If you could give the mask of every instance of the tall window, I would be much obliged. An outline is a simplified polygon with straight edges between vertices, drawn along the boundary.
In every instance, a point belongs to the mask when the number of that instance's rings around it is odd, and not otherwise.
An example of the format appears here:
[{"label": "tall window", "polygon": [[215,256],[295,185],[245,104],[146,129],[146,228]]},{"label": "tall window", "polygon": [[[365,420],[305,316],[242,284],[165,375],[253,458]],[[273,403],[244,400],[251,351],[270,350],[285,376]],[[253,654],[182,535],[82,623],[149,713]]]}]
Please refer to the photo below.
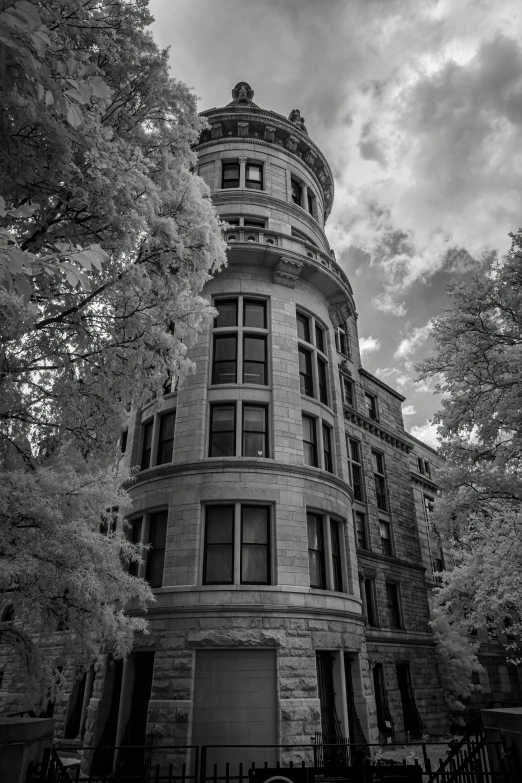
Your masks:
[{"label": "tall window", "polygon": [[387,608],[388,612],[389,628],[402,628],[399,595],[398,585],[394,583],[386,583]]},{"label": "tall window", "polygon": [[211,406],[211,416],[209,446],[209,457],[222,457],[235,456],[236,452],[236,408],[235,404],[219,404]]},{"label": "tall window", "polygon": [[375,421],[378,421],[377,403],[376,398],[373,394],[365,393],[365,398],[366,412],[369,418]]},{"label": "tall window", "polygon": [[316,422],[314,418],[304,415],[302,416],[303,440],[304,460],[305,464],[317,467],[318,463],[316,432]]},{"label": "tall window", "polygon": [[297,312],[296,319],[298,342],[300,380],[301,394],[311,397],[318,397],[322,403],[329,406],[328,381],[328,368],[326,352],[326,331],[315,318],[304,313]]},{"label": "tall window", "polygon": [[332,559],[333,586],[333,590],[343,592],[342,558],[341,555],[342,529],[342,525],[340,521],[331,518],[330,523],[331,555]]},{"label": "tall window", "polygon": [[326,405],[328,405],[328,397],[327,374],[327,365],[325,361],[318,358],[317,364],[318,374],[319,396],[320,401]]},{"label": "tall window", "polygon": [[302,200],[302,186],[298,181],[291,177],[291,183],[292,199],[293,203],[297,204],[297,205],[301,206]]},{"label": "tall window", "polygon": [[160,419],[157,457],[156,464],[158,465],[172,462],[176,413],[170,412],[161,416]]},{"label": "tall window", "polygon": [[348,437],[347,442],[351,482],[354,493],[354,499],[360,502],[364,502],[364,490],[362,466],[360,446],[359,442]]},{"label": "tall window", "polygon": [[222,188],[239,188],[239,183],[240,171],[239,162],[226,161],[223,162],[222,175]]},{"label": "tall window", "polygon": [[246,177],[245,184],[246,188],[258,190],[263,190],[263,166],[260,164],[255,164],[247,163],[245,175]]},{"label": "tall window", "polygon": [[424,504],[424,509],[425,517],[427,525],[427,529],[430,531],[434,529],[434,526],[432,521],[432,517],[434,510],[434,499],[425,495],[423,498]]},{"label": "tall window", "polygon": [[345,583],[343,559],[344,535],[342,521],[323,514],[312,512],[307,512],[307,521],[308,543],[310,586],[319,589],[325,589],[343,592]]},{"label": "tall window", "polygon": [[335,342],[337,351],[343,355],[349,358],[349,346],[346,326],[344,325],[338,327],[335,332]]},{"label": "tall window", "polygon": [[145,578],[150,584],[152,588],[162,587],[163,582],[163,578],[167,525],[168,512],[165,510],[150,514],[149,519],[149,531],[148,542],[150,547],[147,553],[146,572]]},{"label": "tall window", "polygon": [[386,482],[384,463],[384,456],[380,453],[372,450],[372,461],[374,473],[374,479],[375,485],[377,506],[379,510],[386,511],[388,510]]},{"label": "tall window", "polygon": [[366,518],[364,513],[358,511],[354,511],[354,519],[356,538],[356,544],[358,548],[364,549],[368,549],[367,535],[366,526]]},{"label": "tall window", "polygon": [[309,213],[313,216],[314,214],[314,197],[310,192],[308,189],[307,198],[307,205]]},{"label": "tall window", "polygon": [[331,442],[331,429],[323,423],[322,427],[323,445],[324,465],[324,469],[329,472],[333,473],[332,443]]},{"label": "tall window", "polygon": [[243,438],[242,455],[245,457],[268,457],[267,410],[266,406],[243,404]]},{"label": "tall window", "polygon": [[268,385],[267,342],[268,338],[267,319],[267,301],[242,297],[217,300],[213,303],[219,313],[214,321],[213,334],[212,385],[241,384]]},{"label": "tall window", "polygon": [[377,720],[379,731],[384,734],[390,736],[393,734],[393,725],[388,704],[384,676],[383,664],[375,664],[373,670],[373,684],[377,715]]},{"label": "tall window", "polygon": [[206,511],[205,543],[204,560],[204,575],[203,580],[204,584],[233,584],[234,552],[234,505],[223,505],[221,506],[207,506]]},{"label": "tall window", "polygon": [[245,504],[242,508],[241,531],[241,584],[270,584],[270,516],[268,507],[250,506]]},{"label": "tall window", "polygon": [[348,378],[344,375],[340,375],[340,379],[342,399],[344,404],[348,405],[353,408],[355,408],[355,396],[354,385],[353,381]]},{"label": "tall window", "polygon": [[313,383],[312,366],[311,352],[305,348],[299,347],[298,351],[299,359],[299,369],[301,394],[306,396],[313,397],[314,395]]},{"label": "tall window", "polygon": [[152,419],[145,423],[142,428],[142,447],[141,466],[141,470],[144,470],[150,467],[151,463],[152,447],[152,440],[154,419]]},{"label": "tall window", "polygon": [[363,580],[364,601],[368,626],[375,627],[378,625],[375,601],[375,580],[371,578],[367,578]]},{"label": "tall window", "polygon": [[380,536],[381,546],[381,550],[382,554],[386,556],[391,557],[393,553],[392,548],[391,534],[390,523],[384,520],[379,520]]},{"label": "tall window", "polygon": [[120,439],[120,449],[122,454],[124,454],[126,450],[127,446],[128,438],[128,430],[125,430],[121,432]]},{"label": "tall window", "polygon": [[310,586],[321,589],[326,589],[325,558],[324,548],[323,521],[322,517],[318,514],[308,513],[307,518],[308,542],[309,567],[310,579]]},{"label": "tall window", "polygon": [[[206,507],[205,537],[203,563],[203,584],[271,584],[271,553],[270,510],[268,506],[235,503],[222,505],[210,505]],[[239,552],[239,563],[235,562],[234,549]]]},{"label": "tall window", "polygon": [[417,458],[418,468],[419,472],[424,475],[431,477],[431,467],[429,462],[420,457]]},{"label": "tall window", "polygon": [[[130,542],[136,545],[141,543],[142,539],[143,520],[142,516],[128,521],[128,526],[125,530],[125,535]],[[133,561],[128,564],[128,573],[134,576],[138,576],[139,568],[139,564],[137,561]]]}]

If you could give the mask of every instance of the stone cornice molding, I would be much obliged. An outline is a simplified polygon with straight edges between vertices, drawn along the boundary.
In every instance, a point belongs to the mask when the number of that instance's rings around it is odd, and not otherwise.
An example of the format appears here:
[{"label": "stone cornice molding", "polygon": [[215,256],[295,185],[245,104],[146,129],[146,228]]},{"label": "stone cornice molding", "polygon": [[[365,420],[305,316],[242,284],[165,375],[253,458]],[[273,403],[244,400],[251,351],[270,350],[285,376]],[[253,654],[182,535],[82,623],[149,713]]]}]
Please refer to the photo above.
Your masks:
[{"label": "stone cornice molding", "polygon": [[423,573],[427,570],[423,565],[417,565],[397,558],[386,556],[370,550],[357,548],[357,559],[359,564],[362,565],[367,557],[369,560],[382,562],[388,565],[392,565],[403,569],[417,571]]},{"label": "stone cornice molding", "polygon": [[[323,154],[306,133],[300,130],[297,125],[277,114],[258,109],[239,107],[228,107],[224,109],[213,109],[200,114],[209,120],[211,127],[211,139],[197,143],[192,148],[197,152],[213,144],[230,142],[238,139],[243,143],[249,143],[258,144],[285,151],[288,155],[303,163],[312,175],[323,195],[325,208],[325,220],[332,209],[334,194],[334,181],[332,172],[328,163]],[[262,121],[263,117],[268,117],[270,121],[269,129],[280,130],[287,134],[284,140],[280,138],[277,144],[275,135],[265,133],[264,138],[242,135],[245,131],[250,133],[250,122]],[[241,114],[241,127],[235,135],[222,135],[222,122],[239,120]],[[299,143],[306,145],[305,151],[301,153],[296,149]],[[219,123],[212,123],[211,120],[219,118]]]},{"label": "stone cornice molding", "polygon": [[134,479],[124,483],[125,490],[131,491],[137,486],[169,476],[204,473],[210,472],[215,474],[226,473],[235,470],[239,472],[243,470],[250,471],[297,475],[308,480],[312,479],[317,482],[332,486],[346,494],[351,503],[353,499],[353,491],[349,484],[338,477],[321,469],[302,465],[294,465],[269,459],[258,459],[230,457],[228,458],[206,458],[199,461],[187,463],[171,463],[153,467],[139,472]]},{"label": "stone cornice molding", "polygon": [[[232,203],[245,204],[250,204],[258,206],[263,206],[263,201],[268,206],[275,207],[308,224],[312,230],[319,231],[326,247],[329,249],[329,244],[325,232],[317,221],[303,208],[295,204],[276,197],[263,191],[257,191],[246,189],[233,188],[235,189],[221,189],[212,193],[212,200],[215,205]],[[337,263],[331,255],[330,257],[333,263]],[[327,250],[323,250],[327,254]]]},{"label": "stone cornice molding", "polygon": [[273,282],[293,289],[299,276],[303,266],[303,262],[293,258],[282,256],[274,269],[273,276]]},{"label": "stone cornice molding", "polygon": [[346,404],[343,404],[344,412],[344,416],[347,421],[360,427],[374,435],[380,438],[393,447],[408,454],[412,451],[413,445],[390,431],[375,421],[363,415]]},{"label": "stone cornice molding", "polygon": [[429,491],[433,493],[437,493],[439,488],[437,483],[423,475],[411,470],[411,477],[414,483]]},{"label": "stone cornice molding", "polygon": [[377,377],[362,367],[359,367],[359,374],[364,377],[368,379],[385,390],[386,391],[391,394],[402,402],[406,401],[406,397],[401,394]]},{"label": "stone cornice molding", "polygon": [[404,630],[383,628],[365,627],[365,635],[367,643],[378,643],[381,647],[385,644],[400,645],[411,645],[431,647],[435,647],[435,642],[433,636],[430,632],[413,632]]}]

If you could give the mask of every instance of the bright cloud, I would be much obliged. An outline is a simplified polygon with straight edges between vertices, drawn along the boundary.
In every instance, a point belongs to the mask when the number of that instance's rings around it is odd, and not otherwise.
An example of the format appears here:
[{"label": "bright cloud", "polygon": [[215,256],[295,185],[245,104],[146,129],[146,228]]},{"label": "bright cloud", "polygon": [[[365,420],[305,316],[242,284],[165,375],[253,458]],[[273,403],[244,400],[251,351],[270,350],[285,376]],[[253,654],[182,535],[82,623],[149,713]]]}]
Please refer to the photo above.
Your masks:
[{"label": "bright cloud", "polygon": [[394,354],[395,358],[406,358],[415,352],[420,346],[424,344],[430,335],[433,327],[431,320],[423,326],[413,329],[409,337],[403,339],[400,343]]},{"label": "bright cloud", "polygon": [[403,416],[411,416],[415,414],[416,413],[416,409],[414,405],[406,405],[402,410]]},{"label": "bright cloud", "polygon": [[440,445],[440,442],[437,433],[437,426],[433,424],[429,419],[423,423],[424,424],[412,426],[410,430],[411,434],[415,437],[429,445],[437,449]]},{"label": "bright cloud", "polygon": [[370,336],[368,337],[361,337],[359,340],[359,346],[361,355],[378,351],[381,347],[381,341],[378,339]]}]

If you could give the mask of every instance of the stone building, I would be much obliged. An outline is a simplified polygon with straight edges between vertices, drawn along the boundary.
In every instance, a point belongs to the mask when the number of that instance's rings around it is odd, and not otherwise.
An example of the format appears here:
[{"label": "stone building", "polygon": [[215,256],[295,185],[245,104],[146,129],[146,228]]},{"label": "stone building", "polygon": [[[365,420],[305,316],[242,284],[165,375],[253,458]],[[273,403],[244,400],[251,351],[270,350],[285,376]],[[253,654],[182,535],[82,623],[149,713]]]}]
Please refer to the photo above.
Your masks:
[{"label": "stone building", "polygon": [[[255,105],[251,86],[241,81],[232,92],[232,103],[203,113],[209,123],[197,146],[198,169],[226,226],[228,265],[203,290],[218,312],[211,328],[200,335],[192,354],[196,369],[179,388],[166,391],[160,408],[137,411],[122,438],[122,458],[141,468],[129,490],[133,500],[131,540],[152,545],[140,572],[151,582],[157,601],[148,614],[151,635],[140,639],[130,659],[88,673],[61,711],[67,736],[83,732],[87,745],[139,744],[153,729],[164,741],[196,745],[309,743],[315,732],[371,742],[446,731],[446,715],[429,625],[428,582],[433,581],[428,538],[417,523],[416,449],[425,448],[405,432],[401,409],[404,397],[361,367],[356,308],[350,283],[330,248],[323,228],[333,202],[334,182],[328,162],[310,137],[298,110],[285,117]],[[109,768],[112,760],[99,752],[95,763],[101,771]],[[276,750],[265,749],[262,760],[275,761]]]}]

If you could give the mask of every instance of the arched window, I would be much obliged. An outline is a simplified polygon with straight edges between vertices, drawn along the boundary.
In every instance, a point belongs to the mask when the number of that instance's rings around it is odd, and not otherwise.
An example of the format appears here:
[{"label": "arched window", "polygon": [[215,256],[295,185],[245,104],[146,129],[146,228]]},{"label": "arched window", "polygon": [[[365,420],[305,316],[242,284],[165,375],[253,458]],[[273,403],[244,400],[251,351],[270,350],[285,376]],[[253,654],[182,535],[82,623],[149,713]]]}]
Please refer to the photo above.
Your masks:
[{"label": "arched window", "polygon": [[0,622],[13,622],[15,618],[15,611],[14,606],[11,604],[4,608],[0,617]]}]

